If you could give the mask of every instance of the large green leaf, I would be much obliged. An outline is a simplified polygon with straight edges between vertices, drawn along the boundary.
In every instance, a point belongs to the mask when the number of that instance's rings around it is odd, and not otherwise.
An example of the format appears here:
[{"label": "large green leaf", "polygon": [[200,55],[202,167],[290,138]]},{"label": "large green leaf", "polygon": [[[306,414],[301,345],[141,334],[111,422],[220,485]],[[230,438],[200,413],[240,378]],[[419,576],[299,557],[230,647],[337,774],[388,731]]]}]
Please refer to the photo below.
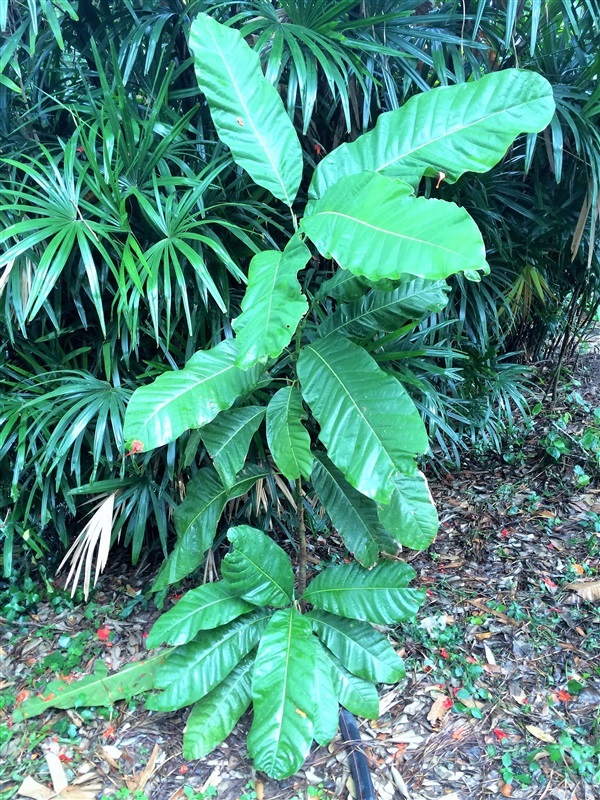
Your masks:
[{"label": "large green leaf", "polygon": [[428,449],[427,433],[416,408],[407,393],[394,377],[383,372],[365,350],[347,339],[334,335],[316,341],[302,349],[297,366],[303,394],[321,427],[319,437],[327,448],[330,458],[354,487],[367,496],[385,503],[389,500],[393,488],[391,480],[397,471],[414,472],[414,456]]},{"label": "large green leaf", "polygon": [[368,623],[352,619],[348,619],[320,610],[313,610],[307,615],[312,621],[315,632],[323,642],[340,660],[348,670],[359,677],[375,682],[394,683],[406,676],[403,662],[396,654],[386,637],[379,633]]},{"label": "large green leaf", "polygon": [[259,56],[246,43],[238,31],[223,25],[201,12],[192,23],[189,44],[194,57],[198,83],[208,102],[212,118],[220,138],[231,150],[234,160],[248,172],[255,182],[271,191],[274,196],[291,206],[299,187],[302,173],[302,151],[292,123],[277,91],[263,76]]},{"label": "large green leaf", "polygon": [[346,546],[363,566],[370,567],[376,562],[381,551],[393,554],[398,550],[397,544],[383,527],[377,515],[377,507],[374,501],[366,497],[351,486],[340,472],[327,457],[320,453],[315,453],[311,479],[314,490],[336,529],[343,539]]},{"label": "large green leaf", "polygon": [[202,438],[222,481],[225,486],[231,485],[244,464],[253,435],[258,429],[265,413],[265,408],[257,406],[240,407],[221,412],[212,422],[202,428]]},{"label": "large green leaf", "polygon": [[229,408],[237,398],[250,392],[258,381],[261,370],[259,366],[244,371],[235,365],[238,353],[237,346],[234,340],[228,339],[209,350],[196,352],[189,360],[183,369],[162,374],[153,382],[136,390],[128,403],[124,425],[124,437],[126,442],[138,441],[145,451],[173,441],[188,429],[202,427],[216,417],[219,412]]},{"label": "large green leaf", "polygon": [[333,258],[344,268],[373,280],[398,278],[405,273],[428,279],[439,280],[461,271],[488,270],[482,236],[475,222],[463,208],[446,201],[413,196],[410,185],[373,173],[362,173],[344,177],[331,187],[314,205],[311,215],[302,219],[301,226],[325,258]]},{"label": "large green leaf", "polygon": [[326,647],[321,648],[331,665],[335,689],[339,701],[342,706],[355,715],[372,719],[377,719],[379,715],[379,698],[376,686],[371,682],[352,674],[343,665]]},{"label": "large green leaf", "polygon": [[439,525],[438,515],[425,478],[422,473],[418,472],[413,476],[398,474],[393,481],[393,490],[389,504],[378,506],[378,514],[381,521],[389,531],[392,536],[403,545],[415,550],[427,549],[435,538]]},{"label": "large green leaf", "polygon": [[278,356],[289,343],[301,319],[308,310],[308,304],[296,276],[299,270],[304,268],[310,257],[310,252],[297,233],[282,251],[269,250],[259,253],[253,257],[250,264],[247,289],[241,305],[242,314],[232,322],[239,350],[237,365],[247,369],[260,361]]},{"label": "large green leaf", "polygon": [[474,81],[416,94],[399,109],[380,115],[375,128],[352,143],[341,145],[320,162],[314,174],[309,191],[309,197],[318,198],[344,175],[356,174],[365,171],[379,172],[416,185],[424,174],[433,175],[443,172],[447,181],[454,182],[466,171],[486,172],[500,160],[516,136],[523,132],[539,132],[550,123],[555,107],[551,86],[540,74],[515,69],[505,69]]},{"label": "large green leaf", "polygon": [[397,288],[388,292],[374,291],[355,302],[342,305],[317,328],[317,336],[325,336],[335,333],[358,337],[369,337],[384,331],[390,332],[398,329],[409,320],[418,319],[426,315],[442,310],[447,302],[448,285],[441,281],[428,281],[420,278],[406,279]]},{"label": "large green leaf", "polygon": [[243,659],[224,680],[206,695],[195,703],[186,724],[183,737],[183,755],[186,760],[193,760],[203,758],[226,739],[250,704],[252,698],[251,689],[254,654],[250,654]]},{"label": "large green leaf", "polygon": [[300,421],[307,416],[302,404],[302,396],[296,387],[288,386],[281,389],[271,398],[267,410],[266,425],[267,441],[273,457],[278,468],[288,480],[294,480],[302,476],[310,478],[313,457],[310,448],[310,436]]},{"label": "large green leaf", "polygon": [[334,737],[338,728],[338,715],[339,709],[337,692],[334,684],[333,667],[331,661],[327,658],[323,646],[317,640],[315,670],[313,735],[316,742],[323,746],[329,743]]},{"label": "large green leaf", "polygon": [[56,680],[49,683],[40,695],[28,698],[13,711],[13,718],[15,722],[41,714],[51,707],[63,709],[87,706],[109,706],[121,699],[134,697],[153,688],[157,671],[167,658],[169,650],[153,657],[131,663],[109,676],[105,663],[101,661],[96,661],[94,674],[82,678],[76,681]]},{"label": "large green leaf", "polygon": [[414,618],[425,597],[425,590],[407,588],[408,584],[415,576],[415,570],[403,561],[383,561],[368,571],[356,563],[329,567],[312,580],[304,595],[306,601],[316,607],[344,617],[385,625]]},{"label": "large green leaf", "polygon": [[290,560],[284,550],[260,530],[246,525],[242,525],[228,530],[228,537],[234,548],[232,552],[226,555],[222,563],[222,575],[231,590],[253,604],[262,606],[266,605],[283,606],[289,605],[293,599],[294,576]]},{"label": "large green leaf", "polygon": [[187,592],[172,609],[160,616],[153,626],[146,640],[146,645],[149,649],[165,642],[172,645],[182,645],[194,638],[198,631],[212,629],[227,623],[243,614],[252,610],[252,606],[234,593],[224,581],[204,585]]},{"label": "large green leaf", "polygon": [[147,701],[147,706],[150,710],[171,711],[192,704],[203,697],[226,678],[238,663],[255,647],[267,625],[270,613],[263,609],[256,610],[214,630],[200,631],[195,640],[175,649],[157,671],[154,688],[165,689],[162,693],[150,696]]},{"label": "large green leaf", "polygon": [[254,718],[248,738],[248,749],[256,768],[279,780],[289,777],[301,766],[309,751],[313,736],[314,698],[314,689],[317,643],[312,634],[311,622],[292,607],[275,613],[262,637],[256,658],[252,687],[254,706]]},{"label": "large green leaf", "polygon": [[200,565],[215,536],[218,522],[227,502],[246,493],[255,484],[258,479],[269,474],[268,470],[249,464],[238,475],[231,487],[224,487],[220,482],[214,470],[207,468],[200,470],[188,484],[186,490],[186,497],[182,504],[175,509],[174,518],[178,539],[177,543],[167,559],[163,564],[152,587],[152,591],[158,591],[168,585],[184,578]]}]

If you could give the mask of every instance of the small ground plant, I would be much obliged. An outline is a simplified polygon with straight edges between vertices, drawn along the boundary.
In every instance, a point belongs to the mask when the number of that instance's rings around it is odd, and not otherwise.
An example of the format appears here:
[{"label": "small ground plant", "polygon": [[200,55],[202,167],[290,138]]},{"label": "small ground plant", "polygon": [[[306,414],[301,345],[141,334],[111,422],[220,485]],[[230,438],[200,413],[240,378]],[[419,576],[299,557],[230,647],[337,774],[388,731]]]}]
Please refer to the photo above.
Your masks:
[{"label": "small ground plant", "polygon": [[[538,74],[508,69],[473,82],[416,95],[400,109],[382,115],[373,131],[333,151],[319,163],[303,196],[303,150],[276,88],[264,77],[257,57],[238,32],[201,13],[193,23],[190,40],[200,86],[220,137],[239,166],[290,216],[290,239],[283,250],[264,249],[252,259],[240,315],[231,321],[232,335],[193,355],[181,369],[166,373],[134,392],[126,410],[125,435],[131,457],[171,443],[191,429],[190,453],[203,443],[214,465],[198,471],[187,485],[185,500],[174,510],[178,540],[152,587],[159,591],[196,571],[212,545],[226,504],[276,472],[291,483],[297,523],[293,533],[296,564],[266,532],[245,524],[227,531],[231,550],[222,563],[222,580],[193,589],[155,623],[147,641],[149,648],[167,643],[172,649],[107,679],[105,674],[86,677],[87,684],[54,689],[50,705],[95,702],[110,682],[110,699],[153,688],[147,707],[164,712],[193,705],[184,736],[184,756],[199,759],[222,741],[251,703],[254,714],[247,746],[257,768],[278,779],[291,775],[301,766],[314,740],[325,745],[337,732],[339,702],[356,715],[378,717],[377,683],[395,683],[404,676],[404,665],[380,627],[414,618],[426,592],[408,586],[415,571],[396,556],[400,545],[425,549],[437,534],[437,515],[416,459],[429,448],[425,428],[416,407],[393,369],[403,356],[393,344],[446,302],[446,278],[460,272],[475,281],[487,267],[481,233],[468,213],[456,204],[415,194],[423,176],[454,182],[466,171],[484,172],[500,160],[518,133],[542,130],[555,110],[550,87]],[[311,581],[307,580],[306,492],[314,496],[356,560],[327,568]],[[27,715],[43,709],[45,700],[22,708]],[[261,456],[246,463],[252,442]]]}]

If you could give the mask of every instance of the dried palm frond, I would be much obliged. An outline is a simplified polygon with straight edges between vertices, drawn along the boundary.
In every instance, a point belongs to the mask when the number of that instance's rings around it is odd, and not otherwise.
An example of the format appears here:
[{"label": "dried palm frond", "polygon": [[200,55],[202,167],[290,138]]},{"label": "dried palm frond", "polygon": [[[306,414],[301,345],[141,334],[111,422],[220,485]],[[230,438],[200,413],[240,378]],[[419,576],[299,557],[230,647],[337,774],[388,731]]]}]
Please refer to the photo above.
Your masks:
[{"label": "dried palm frond", "polygon": [[99,576],[106,566],[111,542],[111,537],[115,513],[115,500],[118,492],[113,492],[98,504],[93,514],[58,567],[57,574],[67,562],[71,560],[71,566],[65,584],[65,590],[72,580],[71,597],[75,593],[83,566],[85,565],[83,582],[84,596],[87,601],[89,593],[92,567],[94,555],[97,546],[96,563],[94,581],[95,586]]}]

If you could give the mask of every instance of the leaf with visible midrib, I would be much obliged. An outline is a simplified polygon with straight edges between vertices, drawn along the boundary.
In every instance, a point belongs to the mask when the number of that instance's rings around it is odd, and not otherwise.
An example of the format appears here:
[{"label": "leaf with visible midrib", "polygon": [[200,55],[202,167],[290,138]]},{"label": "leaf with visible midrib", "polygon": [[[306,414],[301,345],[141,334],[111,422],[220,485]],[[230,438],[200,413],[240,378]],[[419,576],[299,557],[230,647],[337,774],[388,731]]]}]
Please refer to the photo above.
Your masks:
[{"label": "leaf with visible midrib", "polygon": [[304,600],[316,607],[344,617],[385,625],[414,618],[425,597],[425,590],[408,588],[408,584],[415,576],[415,570],[403,561],[383,561],[368,571],[358,564],[339,565],[327,568],[313,579],[304,594]]},{"label": "leaf with visible midrib", "polygon": [[393,537],[404,546],[417,550],[426,549],[435,538],[439,525],[438,515],[425,478],[421,471],[411,476],[399,474],[393,480],[393,490],[389,504],[384,505],[380,504],[377,509],[379,518]]},{"label": "leaf with visible midrib", "polygon": [[409,320],[415,320],[434,312],[439,312],[447,304],[449,287],[445,282],[429,281],[418,278],[410,279],[404,278],[401,285],[389,292],[374,291],[355,302],[341,305],[316,329],[316,334],[323,337],[335,333],[359,337],[370,337],[383,331],[390,332],[398,329]]},{"label": "leaf with visible midrib", "polygon": [[215,467],[224,485],[229,486],[234,482],[236,476],[244,464],[253,435],[258,429],[265,413],[266,408],[255,406],[240,407],[221,412],[212,422],[202,428],[201,433],[202,439],[213,461]]},{"label": "leaf with visible midrib", "polygon": [[253,604],[262,606],[266,605],[283,606],[289,605],[293,598],[294,577],[291,563],[284,550],[260,530],[246,525],[242,525],[229,529],[228,537],[233,546],[233,551],[226,555],[222,563],[222,575],[231,590]]},{"label": "leaf with visible midrib", "polygon": [[301,766],[309,751],[313,736],[314,681],[317,643],[312,634],[310,621],[292,607],[275,613],[262,637],[257,654],[252,685],[254,708],[254,718],[248,738],[248,749],[256,768],[279,780],[289,777]]},{"label": "leaf with visible midrib", "polygon": [[302,218],[301,227],[325,258],[334,258],[343,268],[374,281],[384,278],[397,279],[406,273],[430,280],[440,280],[461,271],[489,270],[485,258],[485,248],[480,230],[465,209],[451,202],[414,196],[408,185],[375,173],[362,173],[341,178],[315,203],[310,215]]},{"label": "leaf with visible midrib", "polygon": [[483,77],[478,80],[415,95],[400,108],[380,115],[375,128],[351,143],[342,144],[323,159],[314,172],[309,191],[309,198],[316,199],[344,175],[357,174],[364,171],[380,172],[416,185],[424,174],[444,173],[446,181],[455,182],[465,171],[486,172],[501,159],[516,136],[521,133],[542,131],[550,122],[555,107],[551,85],[540,74],[513,69],[506,69]]},{"label": "leaf with visible midrib", "polygon": [[339,702],[346,709],[357,716],[375,719],[379,718],[379,698],[376,686],[371,682],[352,674],[343,665],[336,656],[325,647],[321,645],[323,651],[332,668],[334,684]]},{"label": "leaf with visible midrib", "polygon": [[227,502],[246,493],[260,479],[271,472],[252,463],[242,469],[231,486],[225,487],[221,484],[214,470],[210,468],[201,469],[187,486],[185,501],[175,509],[174,518],[178,539],[174,549],[162,566],[151,590],[158,591],[168,585],[182,579],[199,566],[214,539],[219,520]]},{"label": "leaf with visible midrib", "polygon": [[97,662],[94,674],[68,683],[60,679],[49,683],[41,697],[30,697],[14,710],[13,717],[15,722],[22,718],[26,719],[40,714],[51,707],[63,709],[85,706],[108,706],[121,699],[134,696],[149,690],[154,686],[156,670],[164,663],[171,649],[153,657],[129,664],[111,675],[102,661]]},{"label": "leaf with visible midrib", "polygon": [[345,667],[355,675],[373,682],[394,683],[406,676],[403,662],[396,654],[386,637],[379,633],[368,623],[352,619],[348,619],[317,609],[305,615],[312,620],[314,630],[323,642],[340,660]]},{"label": "leaf with visible midrib", "polygon": [[186,760],[200,759],[207,755],[226,739],[250,704],[252,699],[251,688],[255,654],[251,653],[243,659],[225,679],[204,697],[195,703],[186,724],[183,739],[183,755]]},{"label": "leaf with visible midrib", "polygon": [[239,616],[252,610],[252,606],[233,593],[223,580],[215,583],[203,585],[187,592],[172,609],[161,615],[154,624],[146,640],[146,645],[149,649],[165,642],[172,645],[181,645],[191,640],[201,630],[211,629],[227,623]]},{"label": "leaf with visible midrib", "polygon": [[174,649],[157,673],[153,687],[164,690],[159,694],[150,695],[146,704],[148,709],[160,711],[172,711],[190,704],[200,699],[217,686],[256,645],[266,627],[270,614],[265,609],[255,609],[252,612],[214,630],[201,631],[195,640]]},{"label": "leaf with visible midrib", "polygon": [[250,392],[258,382],[261,371],[259,366],[245,371],[234,365],[238,354],[237,345],[233,339],[227,339],[209,350],[196,352],[181,370],[165,372],[151,383],[136,390],[128,403],[124,425],[124,438],[127,443],[137,440],[145,451],[173,441],[188,429],[199,428],[213,420],[219,412],[229,408],[241,396]]},{"label": "leaf with visible midrib", "polygon": [[250,264],[247,289],[242,302],[242,313],[232,323],[239,349],[237,365],[243,368],[251,367],[258,362],[277,357],[289,343],[301,319],[308,310],[308,304],[296,276],[299,270],[304,268],[310,257],[310,252],[297,233],[288,243],[283,251],[264,251],[254,256]]},{"label": "leaf with visible midrib", "polygon": [[315,452],[311,480],[316,494],[348,549],[363,566],[368,567],[375,563],[381,551],[392,554],[398,551],[398,545],[387,532],[377,516],[377,507],[374,501],[366,497],[351,486],[345,479],[343,475],[324,454]]},{"label": "leaf with visible midrib", "polygon": [[414,404],[399,382],[393,377],[383,372],[365,350],[347,339],[334,335],[315,341],[301,350],[297,366],[303,394],[321,428],[319,437],[326,447],[330,458],[354,487],[367,496],[385,503],[389,500],[393,488],[391,480],[398,470],[409,472],[415,470],[414,459],[417,453],[427,451],[428,438],[422,421]]},{"label": "leaf with visible midrib", "polygon": [[296,387],[288,386],[281,389],[271,398],[267,410],[266,425],[267,441],[272,455],[279,470],[290,480],[295,480],[301,476],[309,479],[311,472],[313,457],[310,447],[310,436],[302,424],[307,415],[302,406],[302,396]]},{"label": "leaf with visible midrib", "polygon": [[221,24],[206,14],[200,12],[192,24],[189,39],[190,50],[193,54],[199,86],[206,97],[214,124],[220,139],[230,148],[235,161],[246,170],[256,183],[268,189],[276,197],[291,206],[300,185],[303,163],[302,150],[292,122],[288,116],[277,90],[263,75],[259,57],[245,42],[239,31]]}]

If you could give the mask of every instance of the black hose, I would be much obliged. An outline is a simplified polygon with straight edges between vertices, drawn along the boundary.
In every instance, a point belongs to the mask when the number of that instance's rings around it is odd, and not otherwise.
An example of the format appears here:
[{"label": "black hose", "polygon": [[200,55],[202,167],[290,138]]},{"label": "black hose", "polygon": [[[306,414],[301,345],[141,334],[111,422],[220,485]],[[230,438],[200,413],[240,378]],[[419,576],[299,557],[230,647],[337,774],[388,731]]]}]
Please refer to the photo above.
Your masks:
[{"label": "black hose", "polygon": [[339,715],[341,732],[343,740],[351,745],[349,753],[349,758],[351,773],[355,784],[357,795],[357,800],[375,800],[374,789],[370,773],[368,762],[355,717],[348,711],[342,708]]}]

